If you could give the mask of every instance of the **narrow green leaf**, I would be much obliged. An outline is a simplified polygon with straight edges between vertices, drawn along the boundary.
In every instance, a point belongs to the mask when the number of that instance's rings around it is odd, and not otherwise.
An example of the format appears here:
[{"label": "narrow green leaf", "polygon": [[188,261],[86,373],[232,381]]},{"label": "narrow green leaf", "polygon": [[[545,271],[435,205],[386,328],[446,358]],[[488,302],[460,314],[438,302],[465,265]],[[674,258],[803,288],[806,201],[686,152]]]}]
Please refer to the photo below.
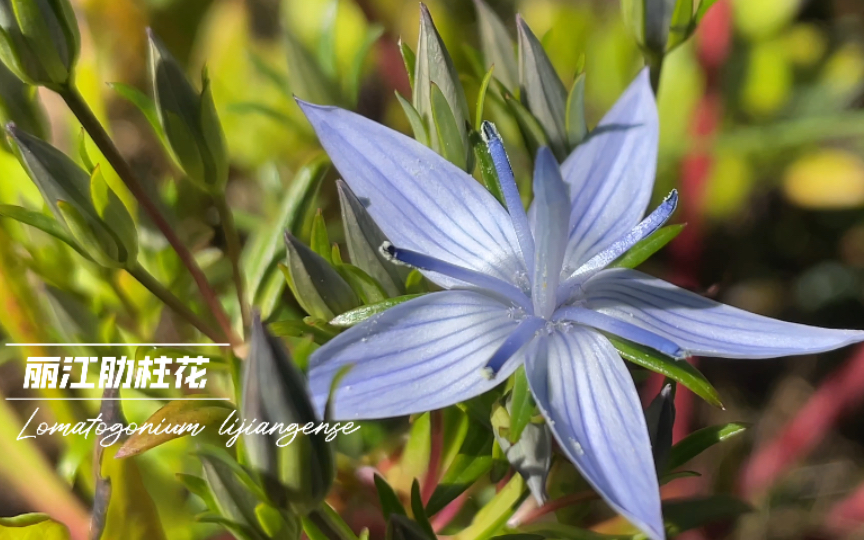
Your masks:
[{"label": "narrow green leaf", "polygon": [[510,422],[508,438],[511,443],[516,443],[519,439],[524,429],[528,424],[534,414],[534,405],[528,385],[527,376],[526,378],[524,367],[520,367],[513,376],[514,378],[514,384],[511,392],[510,413]]},{"label": "narrow green leaf", "polygon": [[310,315],[319,319],[330,320],[336,315],[357,307],[362,302],[347,281],[322,257],[291,235],[286,233],[285,238],[287,253],[288,285],[299,304]]},{"label": "narrow green leaf", "polygon": [[175,477],[184,485],[189,492],[201,498],[207,508],[214,512],[218,510],[215,500],[209,487],[204,479],[197,476],[181,473],[175,473]]},{"label": "narrow green leaf", "polygon": [[330,79],[313,56],[291,31],[284,32],[288,66],[288,76],[291,89],[299,98],[329,105],[341,105],[341,100],[336,83]]},{"label": "narrow green leaf", "polygon": [[408,516],[403,506],[395,492],[385,479],[379,475],[375,473],[374,478],[375,485],[378,493],[379,500],[384,518],[389,520],[390,515],[397,515]]},{"label": "narrow green leaf", "polygon": [[364,305],[373,305],[378,304],[384,301],[388,298],[388,294],[377,281],[361,269],[355,266],[348,264],[342,264],[335,267],[336,271],[342,276],[359,298]]},{"label": "narrow green leaf", "polygon": [[677,0],[670,22],[669,33],[666,46],[666,53],[670,52],[689,38],[695,28],[694,7],[693,0]]},{"label": "narrow green leaf", "polygon": [[320,327],[309,325],[303,321],[295,320],[284,320],[271,323],[269,326],[270,331],[275,335],[279,337],[302,337],[307,335],[311,335],[316,343],[323,344],[333,338],[336,334]]},{"label": "narrow green leaf", "polygon": [[423,295],[414,293],[413,295],[406,295],[387,299],[377,303],[363,306],[354,309],[337,316],[329,322],[330,325],[340,328],[345,328],[353,326],[362,322],[374,315],[383,312],[389,308],[415,298]]},{"label": "narrow green leaf", "polygon": [[504,98],[518,124],[526,144],[531,155],[535,155],[538,149],[543,146],[549,146],[549,140],[543,128],[535,117],[517,100],[507,93]]},{"label": "narrow green leaf", "polygon": [[482,80],[479,88],[475,111],[475,130],[479,132],[482,124],[484,107],[486,95],[492,76],[494,69],[494,65],[491,66]]},{"label": "narrow green leaf", "polygon": [[722,403],[716,390],[696,368],[684,360],[676,360],[637,344],[612,336],[607,336],[623,358],[652,371],[659,373],[683,385],[712,405],[723,409]]},{"label": "narrow green leaf", "polygon": [[36,228],[62,241],[70,246],[87,259],[91,260],[89,256],[77,243],[61,224],[54,219],[43,214],[29,210],[20,206],[4,204],[0,206],[0,216],[7,217]]},{"label": "narrow green leaf", "polygon": [[685,478],[699,477],[703,475],[695,471],[677,471],[679,472],[669,473],[663,476],[659,479],[659,483],[661,486],[678,479]]},{"label": "narrow green leaf", "polygon": [[475,131],[470,134],[470,140],[473,147],[480,173],[483,183],[489,192],[503,205],[505,205],[504,199],[500,184],[495,167],[488,149],[478,132]]},{"label": "narrow green leaf", "polygon": [[716,0],[701,0],[697,9],[695,19],[696,23],[699,23],[706,14],[709,9],[718,1]]},{"label": "narrow green leaf", "polygon": [[37,513],[29,513],[11,517],[0,518],[0,538],[7,540],[70,540],[70,535],[68,528],[63,524],[50,518],[47,514]]},{"label": "narrow green leaf", "polygon": [[539,41],[522,18],[517,16],[519,68],[520,98],[542,127],[549,141],[550,148],[560,161],[567,157],[568,151],[566,122],[566,112],[567,92]]},{"label": "narrow green leaf", "polygon": [[445,96],[436,84],[431,83],[431,110],[438,140],[438,152],[449,161],[464,170],[467,166],[465,149],[463,145],[461,131]]},{"label": "narrow green leaf", "polygon": [[482,0],[474,0],[477,13],[481,45],[485,62],[485,69],[493,65],[498,66],[497,77],[508,89],[514,90],[518,83],[518,67],[514,50],[514,44],[505,26],[496,13]]},{"label": "narrow green leaf", "polygon": [[411,505],[413,517],[416,522],[426,533],[429,538],[433,540],[437,538],[424,508],[421,496],[419,481],[415,478],[412,484],[411,493]]},{"label": "narrow green leaf", "polygon": [[394,92],[408,119],[416,140],[427,147],[431,147],[428,132],[424,123],[418,112],[416,110],[406,99],[401,96],[398,91]]},{"label": "narrow green leaf", "polygon": [[749,424],[737,423],[727,423],[729,424],[706,427],[692,433],[672,447],[668,459],[666,468],[669,472],[686,463],[712,446],[742,433],[748,428]]},{"label": "narrow green leaf", "polygon": [[402,55],[403,61],[409,80],[409,85],[413,88],[415,83],[416,55],[409,45],[400,38],[398,41],[398,46]]},{"label": "narrow green leaf", "polygon": [[321,209],[318,209],[313,219],[312,230],[310,241],[310,246],[312,250],[323,258],[330,264],[332,264],[332,260],[331,256],[332,252],[329,238],[326,227],[326,223],[324,220]]},{"label": "narrow green leaf", "polygon": [[492,466],[492,459],[490,455],[492,440],[492,433],[473,421],[460,451],[442,477],[426,506],[427,514],[431,516],[437,513],[469,488],[480,478],[487,474]]},{"label": "narrow green leaf", "polygon": [[664,247],[681,233],[686,224],[675,224],[662,227],[637,243],[623,255],[609,265],[609,268],[634,268],[638,266],[658,251]]},{"label": "narrow green leaf", "polygon": [[167,442],[183,436],[197,434],[208,426],[219,424],[225,421],[234,409],[227,402],[213,401],[176,400],[170,402],[151,415],[145,422],[157,426],[163,421],[178,428],[158,433],[139,431],[131,436],[116,453],[115,458],[120,459],[138,455]]},{"label": "narrow green leaf", "polygon": [[517,474],[513,476],[503,488],[474,516],[471,525],[453,537],[453,540],[469,540],[491,536],[503,526],[514,512],[516,504],[521,500],[526,487],[522,476]]},{"label": "narrow green leaf", "polygon": [[147,95],[131,85],[115,82],[107,85],[114,90],[122,97],[128,101],[141,111],[152,128],[162,142],[167,148],[167,143],[163,129],[159,120],[155,102]]},{"label": "narrow green leaf", "polygon": [[[285,230],[297,233],[305,210],[309,207],[325,174],[329,171],[330,163],[326,155],[318,155],[300,168],[292,180],[279,205],[279,209],[274,219],[265,221],[270,225],[253,233],[241,256],[241,265],[246,276],[250,294],[257,299],[268,271],[273,271],[276,264],[284,255],[285,249],[282,235]],[[278,183],[278,172],[273,165],[268,171],[277,176],[276,181]]]},{"label": "narrow green leaf", "polygon": [[568,96],[566,104],[566,122],[568,148],[571,150],[581,143],[586,137],[588,130],[585,118],[584,105],[585,81],[585,73],[580,73],[574,81]]}]

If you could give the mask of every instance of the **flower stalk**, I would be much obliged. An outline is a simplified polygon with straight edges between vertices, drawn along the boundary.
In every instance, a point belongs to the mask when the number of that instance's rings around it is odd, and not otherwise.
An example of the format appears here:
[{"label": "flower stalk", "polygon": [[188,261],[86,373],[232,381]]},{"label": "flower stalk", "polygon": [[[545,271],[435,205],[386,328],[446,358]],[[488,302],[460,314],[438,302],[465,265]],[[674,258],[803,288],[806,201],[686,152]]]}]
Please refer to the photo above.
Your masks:
[{"label": "flower stalk", "polygon": [[[224,335],[232,345],[239,345],[242,341],[232,330],[229,318],[220,304],[217,296],[191,253],[181,241],[160,211],[144,190],[134,173],[78,90],[73,82],[60,87],[57,91],[111,165],[150,218],[163,234],[193,278],[206,304],[213,314]],[[214,332],[206,331],[193,322],[204,333],[216,341],[222,341]],[[165,295],[157,294],[154,289],[146,285],[156,296],[165,301]],[[150,285],[157,285],[164,290],[150,275]],[[168,305],[177,311],[178,306],[166,301]],[[181,304],[170,292],[174,304]],[[184,307],[188,313],[197,318],[191,311]]]},{"label": "flower stalk", "polygon": [[155,277],[138,264],[126,270],[146,288],[175,312],[213,341],[218,342],[222,340],[219,334],[197,315],[179,299],[159,282]]}]

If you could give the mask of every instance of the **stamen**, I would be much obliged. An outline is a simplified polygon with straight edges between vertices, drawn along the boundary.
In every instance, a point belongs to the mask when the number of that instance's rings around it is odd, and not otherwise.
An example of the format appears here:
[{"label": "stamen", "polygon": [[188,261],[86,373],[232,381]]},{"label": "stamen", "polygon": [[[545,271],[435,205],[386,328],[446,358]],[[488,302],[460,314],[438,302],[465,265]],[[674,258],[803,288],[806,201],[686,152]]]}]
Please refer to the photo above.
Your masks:
[{"label": "stamen", "polygon": [[689,355],[680,346],[670,340],[635,325],[589,309],[572,306],[558,309],[553,316],[554,321],[566,320],[587,326],[616,335],[628,340],[648,347],[677,360],[684,360]]},{"label": "stamen", "polygon": [[490,153],[498,178],[507,209],[509,213],[526,266],[529,278],[533,284],[533,272],[535,244],[526,213],[521,200],[509,160],[501,138],[495,126],[490,122],[484,121],[481,126],[481,135]]},{"label": "stamen", "polygon": [[533,338],[536,334],[547,322],[538,317],[531,316],[521,321],[515,329],[492,355],[483,369],[483,376],[490,380],[495,378],[503,365],[520,349]]},{"label": "stamen", "polygon": [[678,192],[674,188],[656,209],[629,232],[602,251],[598,253],[578,268],[573,274],[560,284],[557,296],[559,303],[566,301],[577,287],[579,285],[617,259],[640,241],[653,233],[661,227],[675,211],[678,201]]},{"label": "stamen", "polygon": [[422,270],[438,273],[453,278],[489,291],[531,312],[532,304],[525,294],[515,286],[502,280],[477,271],[465,268],[410,250],[395,247],[389,242],[385,242],[380,246],[380,251],[385,258],[392,262],[405,265]]}]

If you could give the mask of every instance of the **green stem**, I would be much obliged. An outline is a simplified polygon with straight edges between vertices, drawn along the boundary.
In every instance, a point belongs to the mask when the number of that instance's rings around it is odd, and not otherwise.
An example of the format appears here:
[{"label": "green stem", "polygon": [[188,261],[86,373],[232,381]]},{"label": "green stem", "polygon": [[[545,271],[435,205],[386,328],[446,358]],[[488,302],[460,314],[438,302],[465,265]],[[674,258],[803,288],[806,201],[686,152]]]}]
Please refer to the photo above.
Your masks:
[{"label": "green stem", "polygon": [[229,318],[220,304],[216,295],[191,253],[183,244],[175,232],[145,191],[130,167],[119,151],[74,84],[70,85],[57,91],[77,118],[110,164],[152,221],[163,234],[195,281],[205,302],[213,314],[228,340],[236,345],[242,342],[232,330]]},{"label": "green stem", "polygon": [[226,242],[227,254],[231,262],[234,282],[238,301],[240,307],[244,333],[251,325],[250,319],[249,306],[245,299],[245,292],[244,280],[240,266],[240,254],[241,250],[239,237],[231,210],[228,206],[224,192],[214,197],[225,236]]},{"label": "green stem", "polygon": [[213,329],[172,293],[166,288],[154,277],[139,265],[127,270],[127,271],[141,283],[146,288],[175,312],[213,341],[219,343],[222,339],[217,331]]}]

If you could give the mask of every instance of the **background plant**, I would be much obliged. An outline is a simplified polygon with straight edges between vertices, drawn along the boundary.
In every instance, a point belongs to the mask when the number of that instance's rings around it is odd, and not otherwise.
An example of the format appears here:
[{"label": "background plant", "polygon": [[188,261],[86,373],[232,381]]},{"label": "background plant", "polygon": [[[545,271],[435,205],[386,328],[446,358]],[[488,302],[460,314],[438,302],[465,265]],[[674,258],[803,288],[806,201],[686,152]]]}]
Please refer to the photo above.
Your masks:
[{"label": "background plant", "polygon": [[[298,2],[166,0],[139,3],[80,1],[51,15],[64,24],[52,26],[0,73],[0,117],[63,151],[61,183],[79,179],[89,196],[54,212],[15,155],[25,135],[3,141],[0,189],[0,325],[8,342],[228,341],[234,348],[214,348],[210,391],[244,407],[239,376],[253,305],[300,370],[312,349],[370,313],[429,289],[418,274],[388,266],[378,256],[381,234],[329,166],[291,95],[353,109],[412,135],[476,176],[495,194],[496,182],[478,131],[482,119],[494,120],[506,143],[527,203],[533,150],[546,143],[561,157],[580,142],[644,62],[652,66],[662,115],[658,198],[676,186],[682,195],[680,226],[630,256],[633,265],[677,235],[644,269],[737,306],[785,319],[836,327],[861,328],[861,206],[864,201],[860,100],[864,72],[859,5],[839,0],[803,3],[786,0],[631,2],[430,3],[426,12],[410,2]],[[613,518],[563,460],[551,459],[548,506],[532,509],[523,477],[510,470],[512,447],[532,427],[522,378],[517,377],[484,401],[399,421],[365,424],[357,434],[336,440],[335,483],[324,505],[289,506],[261,481],[252,456],[218,451],[220,440],[125,441],[126,459],[111,459],[116,448],[97,457],[93,439],[13,440],[29,411],[3,402],[0,417],[5,452],[3,516],[42,510],[68,526],[73,538],[85,538],[91,518],[104,538],[209,538],[226,529],[252,538],[293,534],[351,537],[366,526],[373,537],[425,537],[431,529],[469,539],[505,534],[508,522],[522,532],[553,538],[586,537],[585,527],[604,534],[631,535],[626,524]],[[846,533],[860,524],[861,436],[856,424],[839,420],[861,394],[863,355],[844,351],[818,358],[759,364],[729,361],[669,374],[678,383],[663,394],[666,378],[636,370],[658,439],[679,442],[665,457],[666,496],[690,498],[667,506],[666,516],[675,531],[737,516],[746,508],[723,493],[745,494],[755,509],[733,522],[738,535],[797,538],[815,529]],[[218,426],[228,413],[221,407],[180,408],[165,391],[162,403],[129,401],[112,414],[139,422],[153,414],[171,418],[183,413]],[[51,352],[34,347],[3,350],[4,394],[17,396],[25,359]],[[63,422],[95,416],[99,401],[45,401],[40,410]],[[743,433],[735,419],[756,424],[745,435],[687,462],[711,442]],[[52,523],[33,515],[0,527],[53,527]],[[115,354],[202,354],[197,350],[116,350]],[[124,234],[109,212],[129,216],[134,235]],[[56,354],[107,354],[84,346]],[[163,98],[159,84],[177,91],[177,104]],[[695,399],[689,389],[716,405],[722,395],[725,412]],[[51,11],[59,2],[31,2]],[[7,0],[0,9],[30,2]]]}]

